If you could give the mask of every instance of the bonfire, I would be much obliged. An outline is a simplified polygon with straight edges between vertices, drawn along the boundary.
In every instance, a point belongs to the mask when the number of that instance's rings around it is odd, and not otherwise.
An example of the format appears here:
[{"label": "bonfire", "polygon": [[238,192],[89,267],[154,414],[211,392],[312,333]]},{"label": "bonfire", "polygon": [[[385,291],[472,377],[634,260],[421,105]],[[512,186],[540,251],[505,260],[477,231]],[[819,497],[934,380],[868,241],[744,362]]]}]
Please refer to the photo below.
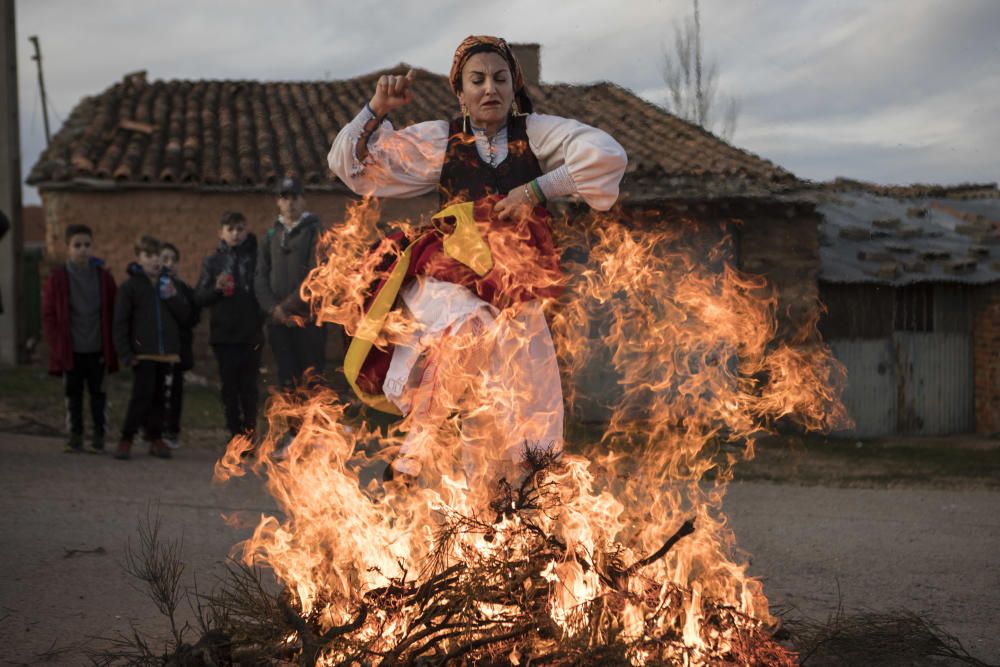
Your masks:
[{"label": "bonfire", "polygon": [[[420,475],[385,474],[413,424],[405,418],[386,431],[345,415],[348,406],[332,390],[322,388],[271,398],[268,436],[248,458],[251,442],[237,437],[215,468],[218,480],[256,471],[280,506],[282,516],[265,516],[236,554],[250,572],[266,567],[281,585],[282,593],[254,608],[231,595],[227,646],[253,647],[254,655],[311,665],[482,664],[682,664],[795,664],[795,656],[772,637],[777,626],[760,582],[748,575],[721,507],[737,461],[753,455],[754,438],[781,426],[823,431],[846,420],[837,394],[843,372],[815,333],[814,322],[779,336],[777,297],[763,279],[742,274],[726,262],[726,242],[698,252],[684,242],[695,222],[672,220],[644,226],[602,216],[585,225],[558,224],[566,269],[560,295],[545,302],[570,410],[585,398],[573,390],[579,377],[604,360],[617,381],[601,398],[611,415],[599,441],[554,452],[524,437],[515,463],[506,453],[511,435],[489,417],[514,392],[531,390],[532,377],[491,378],[495,365],[471,362],[512,348],[481,331],[452,336],[438,372],[451,379],[437,408],[443,417],[422,445]],[[380,275],[371,249],[380,239],[378,201],[368,199],[350,208],[346,223],[322,239],[324,262],[313,271],[301,292],[321,320],[342,325],[350,336],[359,334],[366,290]],[[390,315],[375,345],[409,334],[406,319]],[[503,253],[504,241],[491,238],[496,262],[509,264],[510,275],[524,275],[516,252]],[[290,424],[298,430],[285,460],[275,461],[269,455]],[[243,597],[265,594],[243,581]],[[411,234],[414,228],[403,220],[389,225]]]}]

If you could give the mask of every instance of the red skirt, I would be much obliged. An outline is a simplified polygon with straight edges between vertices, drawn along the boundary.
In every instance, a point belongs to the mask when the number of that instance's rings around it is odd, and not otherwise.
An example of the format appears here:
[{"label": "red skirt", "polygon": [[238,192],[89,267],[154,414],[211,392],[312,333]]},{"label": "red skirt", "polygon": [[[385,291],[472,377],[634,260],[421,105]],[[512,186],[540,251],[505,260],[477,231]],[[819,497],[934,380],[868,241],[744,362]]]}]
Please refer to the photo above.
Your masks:
[{"label": "red skirt", "polygon": [[[371,287],[365,303],[366,318],[372,314],[376,329],[391,298],[393,309],[400,290],[417,276],[426,276],[464,286],[484,301],[500,309],[537,298],[557,297],[563,286],[558,254],[551,232],[551,214],[539,205],[521,220],[501,220],[494,211],[494,205],[504,197],[494,195],[474,201],[472,208],[475,227],[488,250],[485,266],[481,257],[468,258],[468,246],[456,248],[460,237],[468,238],[462,221],[446,216],[435,216],[434,225],[424,229],[411,239],[401,232],[392,233],[378,248],[384,255],[379,265],[381,276]],[[373,345],[370,327],[364,341],[357,337],[351,340],[345,362],[345,371],[352,386],[363,401],[383,411],[399,413],[383,395],[382,387],[391,361],[393,347],[380,348]]]}]

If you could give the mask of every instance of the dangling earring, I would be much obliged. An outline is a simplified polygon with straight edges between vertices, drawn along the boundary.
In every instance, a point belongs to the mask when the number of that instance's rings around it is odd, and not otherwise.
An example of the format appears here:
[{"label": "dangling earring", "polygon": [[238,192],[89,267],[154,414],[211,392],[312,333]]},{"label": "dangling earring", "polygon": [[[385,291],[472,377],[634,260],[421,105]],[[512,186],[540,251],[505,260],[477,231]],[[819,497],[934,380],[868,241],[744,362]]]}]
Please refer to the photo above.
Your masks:
[{"label": "dangling earring", "polygon": [[463,103],[461,106],[461,111],[463,119],[463,133],[470,134],[469,125],[469,114],[467,106]]},{"label": "dangling earring", "polygon": [[519,109],[516,98],[512,104],[512,116],[517,117],[521,115]]}]

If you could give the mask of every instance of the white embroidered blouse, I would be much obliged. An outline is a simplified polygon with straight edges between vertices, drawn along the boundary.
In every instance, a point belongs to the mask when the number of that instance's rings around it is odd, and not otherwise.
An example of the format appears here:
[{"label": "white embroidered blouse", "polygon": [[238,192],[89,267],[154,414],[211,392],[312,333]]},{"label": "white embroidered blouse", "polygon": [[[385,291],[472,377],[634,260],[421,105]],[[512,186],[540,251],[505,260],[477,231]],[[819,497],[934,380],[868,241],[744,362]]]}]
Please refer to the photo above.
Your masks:
[{"label": "white embroidered blouse", "polygon": [[[374,117],[367,105],[335,138],[328,156],[328,164],[333,173],[357,194],[401,198],[417,196],[434,191],[439,181],[449,138],[449,124],[445,121],[428,121],[397,130],[385,119],[368,140],[369,153],[364,160],[358,160],[355,149],[364,125]],[[627,156],[621,145],[607,133],[577,121],[556,116],[532,113],[525,119],[529,145],[544,173],[537,181],[547,199],[577,195],[595,210],[608,210],[618,198],[620,181],[627,165]],[[502,127],[493,137],[488,137],[482,129],[472,127],[481,160],[493,165],[499,164],[507,157],[507,129]]]}]

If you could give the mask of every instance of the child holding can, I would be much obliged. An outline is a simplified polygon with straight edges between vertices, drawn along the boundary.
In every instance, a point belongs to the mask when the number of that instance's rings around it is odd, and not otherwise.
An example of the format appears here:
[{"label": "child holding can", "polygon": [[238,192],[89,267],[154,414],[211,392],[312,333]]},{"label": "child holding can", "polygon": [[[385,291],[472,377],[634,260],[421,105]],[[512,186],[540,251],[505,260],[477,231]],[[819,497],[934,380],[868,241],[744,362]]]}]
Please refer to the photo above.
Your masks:
[{"label": "child holding can", "polygon": [[180,362],[180,332],[178,322],[186,321],[190,315],[190,305],[168,274],[162,273],[160,253],[163,245],[152,236],[141,236],[134,246],[136,261],[128,266],[129,277],[117,291],[113,329],[114,344],[125,367],[130,367],[133,372],[132,390],[115,459],[130,459],[134,436],[142,426],[150,441],[149,454],[161,458],[171,458],[171,451],[162,439],[165,381],[172,364]]},{"label": "child holding can", "polygon": [[263,317],[255,295],[254,278],[257,255],[257,238],[247,231],[246,219],[241,212],[225,212],[221,217],[218,235],[221,240],[216,250],[206,258],[195,291],[195,303],[210,310],[210,342],[218,363],[226,425],[231,436],[242,434],[250,437],[254,433],[257,418],[258,380],[263,340]]}]

